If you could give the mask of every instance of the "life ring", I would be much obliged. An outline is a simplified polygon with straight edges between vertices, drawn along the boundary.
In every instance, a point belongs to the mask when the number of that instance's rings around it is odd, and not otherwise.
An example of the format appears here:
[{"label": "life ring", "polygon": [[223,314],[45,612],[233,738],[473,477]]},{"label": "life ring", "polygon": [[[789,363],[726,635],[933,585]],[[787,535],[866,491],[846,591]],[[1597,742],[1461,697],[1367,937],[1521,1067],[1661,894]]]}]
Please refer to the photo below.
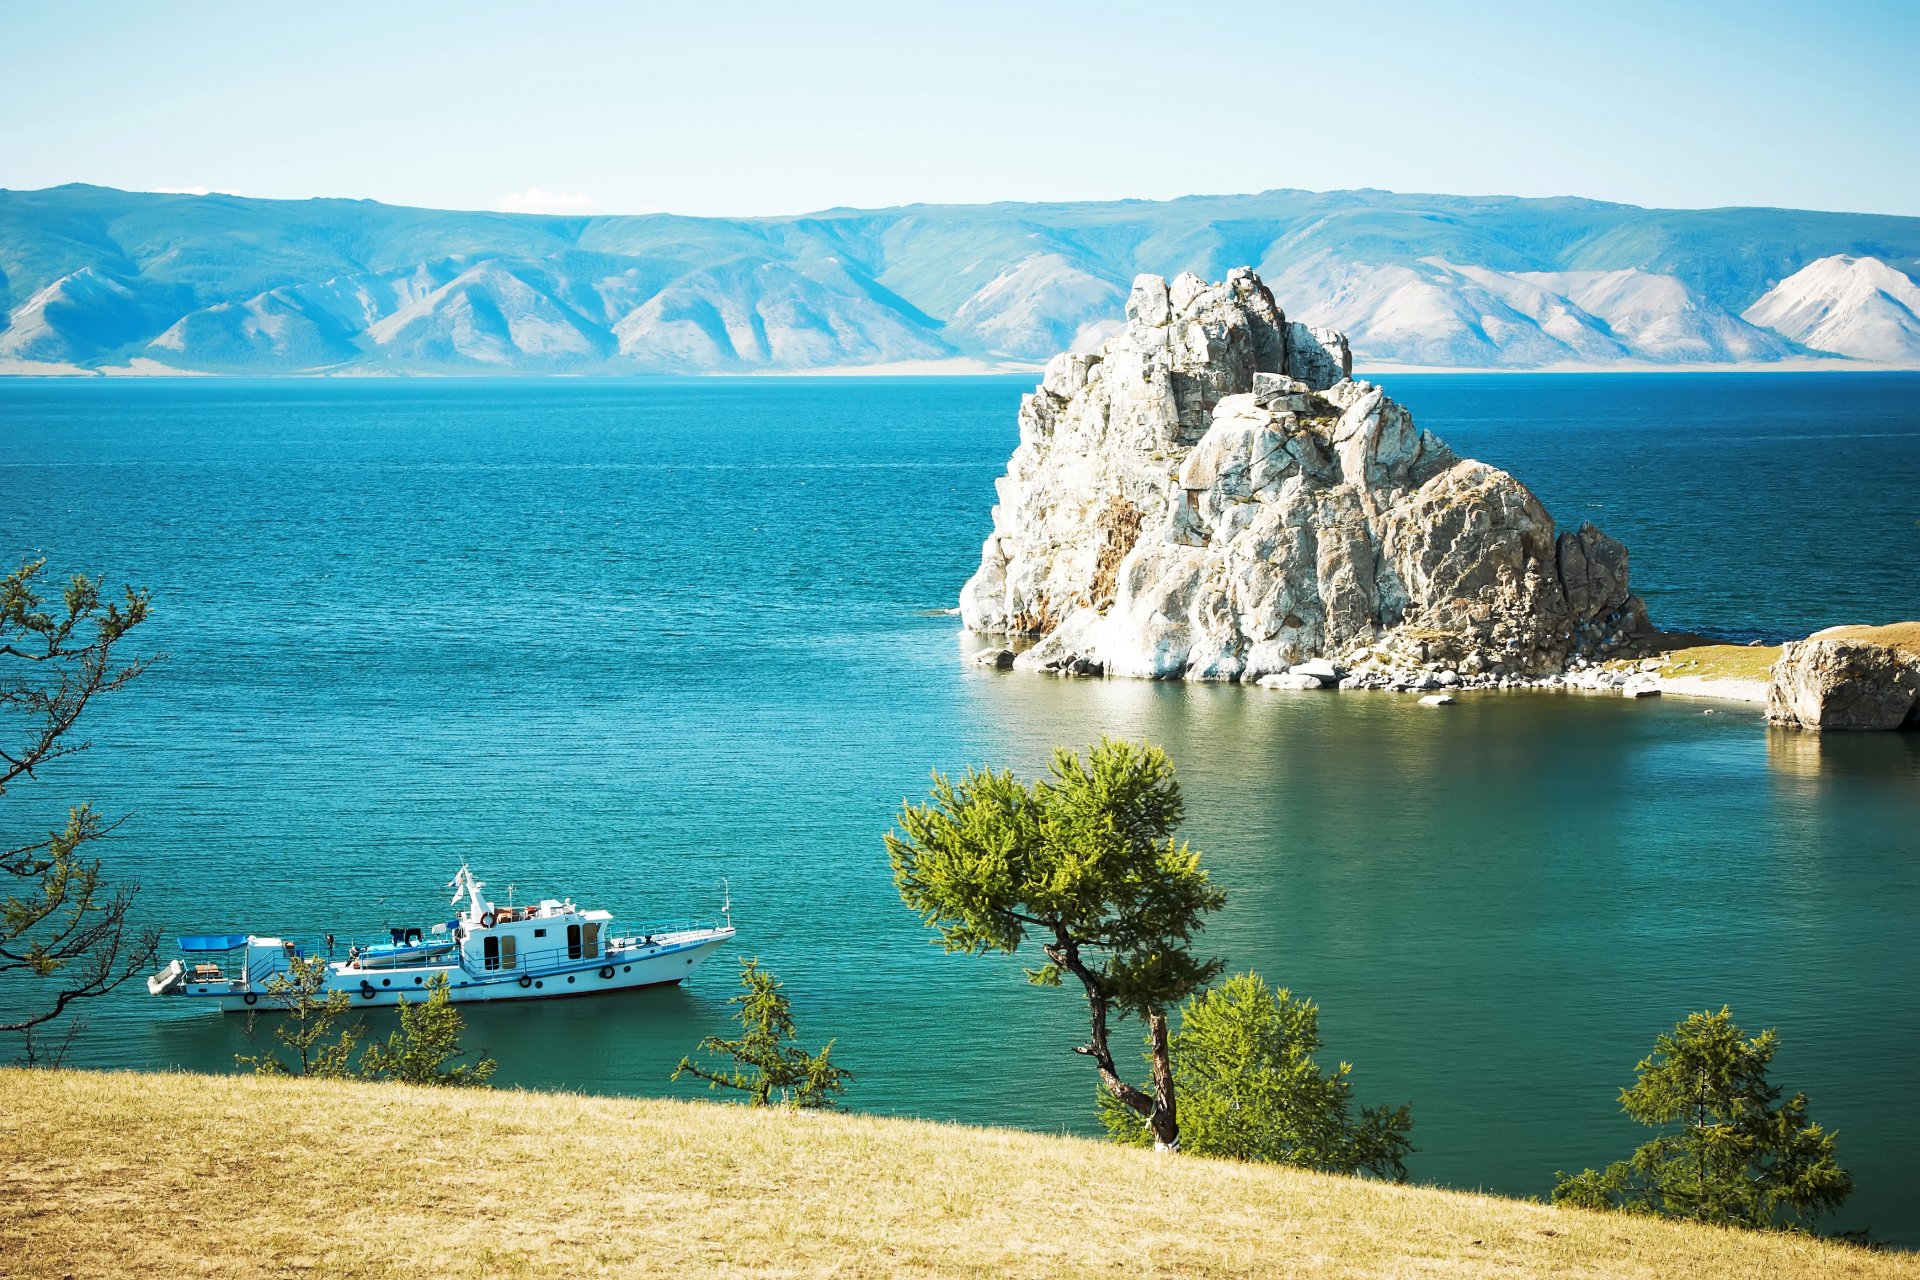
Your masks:
[{"label": "life ring", "polygon": [[599,971],[599,975],[603,980],[613,978],[615,971],[614,966],[610,965],[605,965]]},{"label": "life ring", "polygon": [[368,979],[362,979],[360,986],[360,994],[365,998],[370,1000],[377,994]]},{"label": "life ring", "polygon": [[251,1006],[257,1004],[258,998],[257,993],[251,992],[246,992],[243,996],[243,1001],[246,1005]]},{"label": "life ring", "polygon": [[480,918],[480,924],[482,928],[492,928],[496,922],[496,916],[494,912],[488,911],[483,914]]},{"label": "life ring", "polygon": [[527,988],[531,987],[533,983],[533,979],[530,974],[522,974],[518,980],[518,984],[523,988]]}]

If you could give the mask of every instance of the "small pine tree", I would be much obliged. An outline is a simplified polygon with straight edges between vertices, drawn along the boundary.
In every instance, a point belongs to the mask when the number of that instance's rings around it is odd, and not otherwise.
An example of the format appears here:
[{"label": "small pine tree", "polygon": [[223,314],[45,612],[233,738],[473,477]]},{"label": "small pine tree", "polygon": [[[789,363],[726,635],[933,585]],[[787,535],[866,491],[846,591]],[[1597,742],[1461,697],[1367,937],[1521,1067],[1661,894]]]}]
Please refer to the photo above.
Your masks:
[{"label": "small pine tree", "polygon": [[741,993],[728,1002],[737,1005],[744,1034],[735,1040],[709,1036],[700,1041],[699,1050],[732,1060],[732,1067],[705,1068],[684,1056],[671,1078],[676,1081],[684,1074],[708,1081],[710,1089],[730,1088],[747,1093],[749,1105],[766,1106],[776,1101],[794,1108],[819,1109],[832,1107],[853,1073],[830,1062],[831,1041],[815,1056],[788,1042],[798,1039],[786,995],[782,994],[780,981],[753,958],[741,959]]},{"label": "small pine tree", "polygon": [[[351,1001],[345,992],[334,991],[321,998],[326,986],[327,963],[322,957],[291,956],[289,973],[272,976],[266,987],[266,996],[285,1011],[275,1030],[275,1037],[293,1056],[285,1061],[271,1050],[257,1055],[236,1055],[236,1065],[252,1067],[259,1075],[295,1075],[322,1078],[346,1078],[352,1075],[352,1058],[363,1033],[358,1022],[342,1030],[337,1040],[327,1043],[337,1022],[350,1012]],[[250,1015],[246,1032],[252,1037],[256,1025]]]},{"label": "small pine tree", "polygon": [[484,1086],[498,1065],[488,1056],[472,1063],[457,1063],[466,1053],[458,1041],[465,1028],[462,1017],[451,1001],[448,977],[442,972],[428,980],[426,1002],[414,1003],[402,997],[398,1002],[401,1030],[391,1033],[385,1045],[369,1045],[360,1065],[360,1075],[366,1079],[439,1086]]},{"label": "small pine tree", "polygon": [[[1174,1080],[1180,1100],[1182,1148],[1188,1152],[1258,1162],[1289,1164],[1344,1174],[1365,1172],[1397,1181],[1406,1180],[1405,1156],[1415,1150],[1406,1135],[1413,1124],[1408,1106],[1364,1108],[1356,1118],[1351,1111],[1350,1063],[1326,1071],[1313,1057],[1322,1047],[1315,1004],[1271,987],[1255,973],[1237,974],[1181,1005],[1179,1027],[1170,1038]],[[1127,1145],[1151,1145],[1152,1135],[1137,1114],[1104,1089],[1099,1096],[1101,1118],[1113,1139]]]},{"label": "small pine tree", "polygon": [[1837,1162],[1835,1137],[1807,1118],[1807,1096],[1797,1093],[1781,1105],[1781,1090],[1766,1079],[1779,1039],[1772,1029],[1748,1040],[1725,1006],[1718,1014],[1696,1013],[1656,1040],[1655,1053],[1637,1063],[1637,1083],[1620,1094],[1624,1111],[1642,1125],[1677,1127],[1638,1148],[1629,1159],[1574,1175],[1560,1173],[1552,1195],[1555,1203],[1595,1209],[1614,1209],[1753,1228],[1801,1227],[1841,1205],[1853,1189],[1852,1176]]}]

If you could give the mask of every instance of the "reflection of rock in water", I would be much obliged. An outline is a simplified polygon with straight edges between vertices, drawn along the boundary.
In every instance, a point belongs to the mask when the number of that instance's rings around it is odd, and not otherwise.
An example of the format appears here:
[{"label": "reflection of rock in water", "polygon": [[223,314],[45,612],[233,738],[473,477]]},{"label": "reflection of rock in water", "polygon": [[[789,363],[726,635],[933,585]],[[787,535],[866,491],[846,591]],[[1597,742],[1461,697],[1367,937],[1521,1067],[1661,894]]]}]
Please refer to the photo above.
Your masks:
[{"label": "reflection of rock in water", "polygon": [[1854,734],[1811,733],[1775,724],[1766,728],[1767,762],[1776,773],[1806,778],[1841,776],[1862,776],[1906,781],[1920,794],[1920,734]]}]

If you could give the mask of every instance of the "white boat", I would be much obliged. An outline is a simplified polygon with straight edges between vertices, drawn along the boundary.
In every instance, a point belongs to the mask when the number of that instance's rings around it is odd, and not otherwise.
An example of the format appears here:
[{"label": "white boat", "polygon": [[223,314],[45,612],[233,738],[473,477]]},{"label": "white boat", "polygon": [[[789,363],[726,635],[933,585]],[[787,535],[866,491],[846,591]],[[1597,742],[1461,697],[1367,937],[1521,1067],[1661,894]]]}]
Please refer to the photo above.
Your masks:
[{"label": "white boat", "polygon": [[[736,933],[724,905],[721,922],[679,922],[619,931],[609,911],[579,909],[571,899],[548,899],[527,907],[503,907],[483,897],[484,885],[463,865],[451,883],[454,906],[467,902],[461,915],[429,930],[394,930],[392,942],[351,947],[345,959],[327,961],[324,995],[345,991],[357,1006],[393,1005],[403,996],[419,1001],[430,978],[446,975],[450,999],[456,1002],[538,999],[603,993],[679,982]],[[152,995],[206,999],[228,1012],[278,1009],[268,985],[290,972],[292,957],[312,954],[292,940],[250,934],[190,935],[179,939],[183,955],[147,980]]]}]

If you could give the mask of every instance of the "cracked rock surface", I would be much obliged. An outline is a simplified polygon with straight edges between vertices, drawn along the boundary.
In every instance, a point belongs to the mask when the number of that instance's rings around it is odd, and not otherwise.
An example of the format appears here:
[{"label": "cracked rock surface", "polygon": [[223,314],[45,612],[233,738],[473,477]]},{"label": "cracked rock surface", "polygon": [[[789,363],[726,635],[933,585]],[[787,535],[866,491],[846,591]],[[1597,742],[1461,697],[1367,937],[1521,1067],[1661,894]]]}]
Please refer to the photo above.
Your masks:
[{"label": "cracked rock surface", "polygon": [[1034,638],[1014,666],[1061,673],[1258,682],[1319,658],[1341,682],[1421,684],[1433,672],[1469,685],[1537,680],[1610,655],[1647,627],[1644,604],[1629,591],[1627,549],[1589,524],[1557,536],[1551,516],[1528,489],[1505,471],[1457,455],[1377,386],[1354,380],[1345,336],[1289,321],[1257,274],[1241,267],[1219,282],[1140,275],[1127,302],[1127,323],[1096,352],[1056,355],[1019,412],[1020,441],[998,483],[992,530],[959,602],[964,625],[977,632]]}]

